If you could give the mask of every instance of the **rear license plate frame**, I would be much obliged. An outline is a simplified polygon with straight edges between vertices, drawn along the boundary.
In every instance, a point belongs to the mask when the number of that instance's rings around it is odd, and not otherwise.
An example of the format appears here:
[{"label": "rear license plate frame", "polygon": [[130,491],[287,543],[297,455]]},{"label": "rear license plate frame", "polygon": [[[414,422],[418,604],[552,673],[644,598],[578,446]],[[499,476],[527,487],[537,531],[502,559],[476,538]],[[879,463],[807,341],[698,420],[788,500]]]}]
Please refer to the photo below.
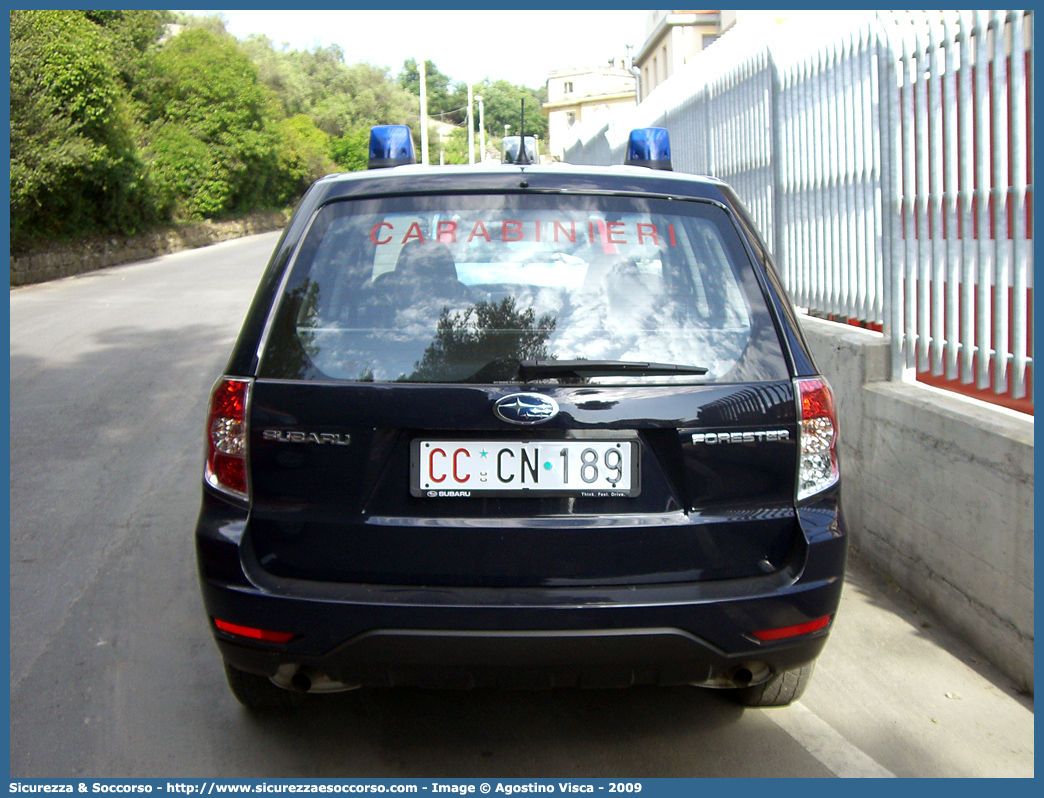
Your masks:
[{"label": "rear license plate frame", "polygon": [[[641,447],[636,435],[562,439],[504,438],[461,438],[432,435],[411,440],[410,475],[410,495],[428,498],[535,497],[633,498],[641,493]],[[613,481],[618,470],[620,479]]]}]

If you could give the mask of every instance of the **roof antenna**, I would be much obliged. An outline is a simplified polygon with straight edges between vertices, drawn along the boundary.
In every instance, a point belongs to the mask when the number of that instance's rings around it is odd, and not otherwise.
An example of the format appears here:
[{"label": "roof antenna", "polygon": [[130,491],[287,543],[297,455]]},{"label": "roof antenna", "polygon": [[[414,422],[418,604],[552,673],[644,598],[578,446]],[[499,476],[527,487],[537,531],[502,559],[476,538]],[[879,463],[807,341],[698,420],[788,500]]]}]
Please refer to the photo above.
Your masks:
[{"label": "roof antenna", "polygon": [[520,123],[519,150],[514,163],[517,165],[529,165],[532,163],[529,158],[526,149],[526,140],[524,126],[524,110],[525,102],[523,98],[521,101],[521,118]]}]

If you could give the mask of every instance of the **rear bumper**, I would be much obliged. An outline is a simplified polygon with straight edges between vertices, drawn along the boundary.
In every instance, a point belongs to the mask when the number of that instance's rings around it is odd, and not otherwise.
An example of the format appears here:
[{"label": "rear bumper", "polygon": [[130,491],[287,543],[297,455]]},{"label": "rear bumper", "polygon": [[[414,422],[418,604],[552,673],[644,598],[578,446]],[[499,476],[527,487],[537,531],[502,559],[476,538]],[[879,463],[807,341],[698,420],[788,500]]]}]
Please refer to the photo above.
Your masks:
[{"label": "rear bumper", "polygon": [[797,625],[837,612],[848,541],[836,499],[800,510],[804,538],[783,569],[760,577],[712,582],[623,587],[427,588],[316,582],[275,577],[261,568],[243,531],[246,520],[230,510],[224,518],[204,513],[196,530],[202,590],[208,616],[244,626],[295,634],[287,644],[263,643],[227,634],[211,626],[224,660],[238,669],[273,677],[278,684],[299,689],[341,689],[358,686],[521,687],[616,687],[637,684],[692,684],[733,688],[762,682],[774,674],[812,662],[824,647],[830,629],[766,644],[753,636],[753,631]]},{"label": "rear bumper", "polygon": [[268,650],[218,638],[223,658],[238,669],[274,677],[278,683],[301,689],[349,689],[362,686],[409,686],[464,689],[473,688],[539,689],[560,687],[615,688],[644,684],[737,687],[762,682],[776,672],[813,662],[826,642],[826,634],[787,645],[730,655],[680,629],[629,629],[511,632],[490,631],[444,631],[379,629],[361,634],[321,655]]}]

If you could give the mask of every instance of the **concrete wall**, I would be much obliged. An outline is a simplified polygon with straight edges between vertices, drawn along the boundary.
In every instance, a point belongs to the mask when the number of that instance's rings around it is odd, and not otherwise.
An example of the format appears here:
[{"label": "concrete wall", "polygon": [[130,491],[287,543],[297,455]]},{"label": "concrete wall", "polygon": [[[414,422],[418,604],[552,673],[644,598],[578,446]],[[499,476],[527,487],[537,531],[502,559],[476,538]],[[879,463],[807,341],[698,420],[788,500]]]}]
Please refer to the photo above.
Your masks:
[{"label": "concrete wall", "polygon": [[1034,549],[1033,528],[1034,486],[1034,418],[920,384],[887,381],[889,358],[888,343],[880,334],[804,316],[803,327],[818,365],[834,389],[840,417],[843,499],[854,547],[1024,688],[1033,692]]}]

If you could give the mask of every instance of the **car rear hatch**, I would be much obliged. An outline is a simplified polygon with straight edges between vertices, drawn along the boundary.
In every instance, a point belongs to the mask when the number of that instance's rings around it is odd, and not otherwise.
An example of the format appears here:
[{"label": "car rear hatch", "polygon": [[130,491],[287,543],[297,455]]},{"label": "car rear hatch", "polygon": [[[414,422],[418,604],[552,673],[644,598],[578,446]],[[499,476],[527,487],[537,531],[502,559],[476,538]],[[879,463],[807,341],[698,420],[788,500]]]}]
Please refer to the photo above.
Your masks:
[{"label": "car rear hatch", "polygon": [[572,196],[566,212],[561,198],[533,194],[340,201],[320,209],[301,245],[268,324],[248,407],[249,536],[260,566],[279,576],[327,581],[429,587],[617,586],[733,579],[765,575],[782,567],[799,537],[794,507],[798,453],[795,390],[756,271],[727,212],[714,203]]}]

